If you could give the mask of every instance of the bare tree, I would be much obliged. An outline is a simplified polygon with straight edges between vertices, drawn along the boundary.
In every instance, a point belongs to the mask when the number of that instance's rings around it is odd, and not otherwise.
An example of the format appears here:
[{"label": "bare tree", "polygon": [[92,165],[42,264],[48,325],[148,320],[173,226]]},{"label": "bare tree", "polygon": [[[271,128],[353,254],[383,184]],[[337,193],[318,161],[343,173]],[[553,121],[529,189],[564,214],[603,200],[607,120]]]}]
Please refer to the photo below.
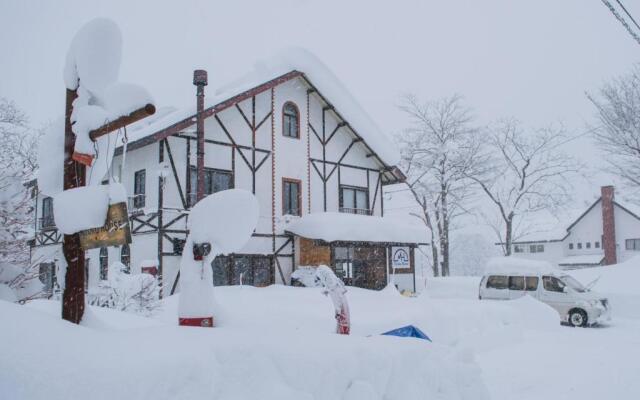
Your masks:
[{"label": "bare tree", "polygon": [[587,98],[596,106],[599,125],[594,129],[593,134],[598,144],[608,155],[607,159],[609,171],[621,177],[628,185],[640,190],[640,63],[628,74],[615,79],[607,83],[601,88],[597,97],[587,93]]},{"label": "bare tree", "polygon": [[574,159],[563,153],[562,147],[569,139],[561,127],[550,127],[526,132],[519,122],[511,119],[501,121],[491,128],[486,138],[486,152],[491,156],[490,168],[468,176],[484,191],[497,213],[494,218],[490,217],[486,220],[499,237],[505,255],[511,255],[513,240],[528,229],[524,216],[546,209],[554,210],[565,204],[570,197],[571,184],[568,178],[579,171],[580,166]]},{"label": "bare tree", "polygon": [[482,170],[483,158],[481,151],[480,130],[473,125],[473,119],[469,108],[464,105],[462,96],[456,95],[432,102],[422,103],[413,95],[408,95],[403,98],[400,108],[409,118],[409,127],[397,138],[402,150],[402,165],[408,177],[407,185],[421,209],[421,213],[415,215],[421,219],[430,231],[434,275],[439,276],[438,266],[440,257],[440,271],[443,276],[449,275],[449,253],[450,243],[449,238],[453,221],[460,215],[467,212],[468,201],[473,192],[470,185],[470,176]]},{"label": "bare tree", "polygon": [[32,227],[34,220],[32,194],[27,184],[34,176],[37,165],[37,158],[36,154],[38,135],[28,128],[26,116],[12,102],[0,97],[0,253],[2,265],[3,276],[8,277],[6,283],[15,290],[28,286],[33,279],[37,278],[37,270],[35,266],[29,264],[29,250],[27,240],[33,231]]}]

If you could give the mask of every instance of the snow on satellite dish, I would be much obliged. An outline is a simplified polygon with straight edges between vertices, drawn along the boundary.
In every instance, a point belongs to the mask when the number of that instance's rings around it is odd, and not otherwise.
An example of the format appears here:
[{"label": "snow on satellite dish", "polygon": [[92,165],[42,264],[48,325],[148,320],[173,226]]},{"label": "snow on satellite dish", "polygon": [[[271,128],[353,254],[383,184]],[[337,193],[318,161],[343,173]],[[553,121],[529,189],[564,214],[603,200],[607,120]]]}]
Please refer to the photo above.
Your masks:
[{"label": "snow on satellite dish", "polygon": [[[190,232],[186,241],[180,263],[180,296],[178,310],[178,316],[181,325],[191,325],[206,326],[202,324],[207,322],[208,326],[213,326],[216,307],[211,264],[217,255],[239,251],[249,240],[257,224],[259,216],[259,208],[257,200],[253,194],[247,191],[239,189],[231,189],[210,195],[200,200],[190,212],[188,226]],[[210,244],[210,252],[204,254],[200,257],[195,257],[195,248],[202,249],[202,244]]]},{"label": "snow on satellite dish", "polygon": [[240,189],[230,189],[207,196],[198,202],[193,208],[190,213],[188,225],[191,237],[195,243],[206,242],[211,244],[213,254],[227,254],[238,251],[247,243],[257,224],[259,215],[259,207],[256,197],[248,191]]}]

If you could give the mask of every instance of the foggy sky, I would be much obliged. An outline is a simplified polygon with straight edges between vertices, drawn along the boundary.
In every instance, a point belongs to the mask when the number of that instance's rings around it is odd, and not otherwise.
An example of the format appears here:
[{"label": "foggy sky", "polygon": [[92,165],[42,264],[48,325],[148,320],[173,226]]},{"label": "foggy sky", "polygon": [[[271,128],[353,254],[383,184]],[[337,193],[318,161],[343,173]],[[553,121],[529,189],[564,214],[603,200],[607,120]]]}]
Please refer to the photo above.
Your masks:
[{"label": "foggy sky", "polygon": [[[602,82],[629,70],[639,60],[640,49],[599,0],[546,0],[526,1],[502,0],[434,1],[401,0],[389,1],[286,0],[270,1],[34,1],[2,0],[0,4],[0,95],[16,101],[36,125],[50,121],[64,111],[64,87],[61,73],[67,48],[76,29],[93,17],[109,17],[116,21],[122,30],[124,42],[121,80],[142,84],[153,94],[158,105],[186,106],[195,102],[195,89],[191,83],[193,68],[206,68],[209,72],[209,92],[249,70],[256,61],[285,46],[296,45],[310,49],[331,68],[384,131],[391,134],[405,127],[403,116],[396,106],[400,94],[412,92],[427,100],[457,93],[464,95],[481,124],[503,117],[515,117],[532,127],[562,121],[573,134],[584,132],[595,115],[583,92],[596,91]],[[594,168],[602,164],[601,155],[587,137],[572,144],[571,150]],[[597,174],[588,182],[578,184],[577,197],[584,201],[597,194],[598,185],[615,181],[607,175]],[[624,3],[635,16],[640,18],[640,5],[628,1]]]}]

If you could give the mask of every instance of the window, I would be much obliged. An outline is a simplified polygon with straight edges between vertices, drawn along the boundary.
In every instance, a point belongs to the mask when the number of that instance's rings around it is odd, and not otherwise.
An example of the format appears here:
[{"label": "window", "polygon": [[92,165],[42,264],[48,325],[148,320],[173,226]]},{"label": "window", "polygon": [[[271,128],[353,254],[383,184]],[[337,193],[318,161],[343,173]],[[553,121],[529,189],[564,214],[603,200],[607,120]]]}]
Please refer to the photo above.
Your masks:
[{"label": "window", "polygon": [[366,188],[362,188],[345,186],[340,186],[340,212],[366,215],[370,215],[368,196],[368,192]]},{"label": "window", "polygon": [[573,250],[574,249],[574,245],[573,243],[569,243],[569,250]]},{"label": "window", "polygon": [[298,107],[294,103],[290,102],[286,102],[283,107],[283,136],[293,138],[299,138],[299,114]]},{"label": "window", "polygon": [[521,245],[514,245],[514,247],[513,249],[515,253],[523,253],[524,251],[524,247]]},{"label": "window", "polygon": [[100,271],[100,279],[103,280],[107,280],[108,278],[108,251],[106,247],[102,247],[101,249],[100,247],[99,261]]},{"label": "window", "polygon": [[557,278],[552,276],[543,276],[543,286],[545,290],[555,292],[564,292],[564,287],[565,287],[564,283]]},{"label": "window", "polygon": [[[204,196],[221,191],[233,188],[233,176],[232,171],[209,168],[204,168]],[[197,168],[194,166],[190,166],[190,172],[191,192],[189,195],[189,204],[193,206],[196,202],[197,196]]]},{"label": "window", "polygon": [[486,287],[488,288],[499,289],[508,289],[509,279],[507,276],[490,276],[487,281]]},{"label": "window", "polygon": [[524,290],[525,286],[525,280],[524,276],[510,276],[509,279],[509,289],[512,290]]},{"label": "window", "polygon": [[54,288],[55,278],[55,264],[52,262],[48,262],[44,263],[39,263],[39,281],[43,284],[43,288],[44,292],[48,295],[52,294]]},{"label": "window", "polygon": [[130,273],[130,248],[128,244],[124,244],[121,248],[121,263],[126,266],[125,273]]},{"label": "window", "polygon": [[50,197],[44,197],[42,203],[42,215],[40,227],[41,229],[50,228],[55,226],[53,210],[53,199]]},{"label": "window", "polygon": [[301,215],[301,193],[300,191],[301,181],[293,179],[283,178],[283,198],[282,202],[283,206],[283,215]]},{"label": "window", "polygon": [[526,277],[525,280],[525,290],[528,291],[536,291],[538,286],[539,281],[539,277]]},{"label": "window", "polygon": [[625,246],[626,250],[639,251],[640,251],[640,239],[627,239],[625,242]]},{"label": "window", "polygon": [[533,244],[535,245],[530,245],[530,252],[533,253],[540,253],[544,252],[544,245],[540,244]]},{"label": "window", "polygon": [[146,180],[146,170],[140,170],[135,172],[134,177],[134,189],[133,204],[133,208],[141,208],[145,207]]},{"label": "window", "polygon": [[600,248],[600,243],[601,242],[597,241],[595,242],[594,243],[594,247],[596,248]]},{"label": "window", "polygon": [[263,287],[269,285],[273,282],[273,271],[272,258],[267,256],[244,256],[235,255],[231,256],[217,256],[212,263],[213,275],[213,282],[214,286],[234,285],[251,285],[259,287]]},{"label": "window", "polygon": [[577,249],[582,249],[582,243],[577,243]]},{"label": "window", "polygon": [[591,247],[591,242],[586,242],[586,249],[590,249]]},{"label": "window", "polygon": [[335,272],[338,277],[344,281],[349,282],[353,277],[353,269],[354,247],[334,247],[334,258]]}]

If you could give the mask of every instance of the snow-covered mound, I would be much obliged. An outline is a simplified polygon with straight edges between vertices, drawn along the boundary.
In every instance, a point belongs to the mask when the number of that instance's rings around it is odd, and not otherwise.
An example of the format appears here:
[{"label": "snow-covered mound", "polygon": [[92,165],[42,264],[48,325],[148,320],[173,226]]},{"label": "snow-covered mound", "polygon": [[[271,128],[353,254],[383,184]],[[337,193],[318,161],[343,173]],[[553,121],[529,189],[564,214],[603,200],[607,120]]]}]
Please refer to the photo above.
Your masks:
[{"label": "snow-covered mound", "polygon": [[[312,331],[247,329],[233,326],[211,329],[192,328],[166,325],[145,329],[131,322],[132,329],[116,331],[106,330],[94,321],[88,327],[73,325],[33,308],[0,301],[0,315],[11,322],[0,330],[0,390],[4,398],[19,399],[115,399],[280,399],[487,399],[488,393],[481,380],[481,373],[467,353],[451,352],[448,347],[416,339],[381,336],[348,336]],[[101,319],[106,326],[118,313],[90,313],[91,319]],[[260,292],[260,289],[241,288],[245,292]],[[281,318],[275,318],[270,325],[277,326]]]},{"label": "snow-covered mound", "polygon": [[595,280],[597,280],[591,289],[598,292],[608,297],[612,307],[613,317],[640,318],[640,257],[635,257],[623,263],[613,265],[575,270],[569,273],[586,285]]}]

